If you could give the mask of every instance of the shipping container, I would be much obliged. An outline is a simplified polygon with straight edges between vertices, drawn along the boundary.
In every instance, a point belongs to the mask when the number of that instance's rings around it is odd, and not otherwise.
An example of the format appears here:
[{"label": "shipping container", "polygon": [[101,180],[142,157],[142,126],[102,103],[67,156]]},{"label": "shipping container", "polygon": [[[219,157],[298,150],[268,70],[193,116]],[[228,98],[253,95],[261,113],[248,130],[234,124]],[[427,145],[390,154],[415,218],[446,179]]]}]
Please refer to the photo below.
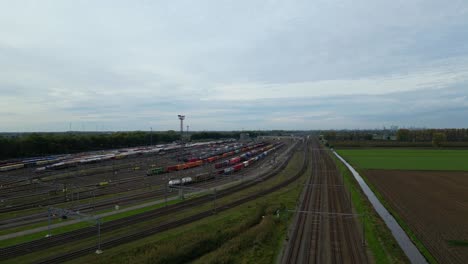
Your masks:
[{"label": "shipping container", "polygon": [[229,164],[232,165],[239,163],[241,160],[241,158],[240,157],[236,157],[234,158],[233,158],[229,160]]},{"label": "shipping container", "polygon": [[233,171],[235,171],[235,172],[240,170],[245,166],[242,164],[238,164],[233,167]]},{"label": "shipping container", "polygon": [[177,169],[177,165],[173,165],[175,166],[171,166],[167,167],[166,171],[169,172],[176,171]]}]

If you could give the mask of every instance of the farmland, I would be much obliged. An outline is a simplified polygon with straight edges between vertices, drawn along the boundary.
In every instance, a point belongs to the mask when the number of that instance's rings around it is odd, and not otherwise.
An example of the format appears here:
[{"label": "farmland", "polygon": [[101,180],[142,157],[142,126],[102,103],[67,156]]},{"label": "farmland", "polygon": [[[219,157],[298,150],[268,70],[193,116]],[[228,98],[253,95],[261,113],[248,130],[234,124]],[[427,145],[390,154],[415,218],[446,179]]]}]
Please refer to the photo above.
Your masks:
[{"label": "farmland", "polygon": [[468,216],[468,151],[462,150],[440,150],[430,149],[426,150],[402,149],[363,149],[351,150],[347,149],[337,151],[341,155],[360,171],[368,183],[387,208],[397,219],[399,223],[409,234],[431,263],[463,263],[468,257],[468,249],[465,244],[468,239],[468,229],[466,223]]},{"label": "farmland", "polygon": [[348,149],[337,151],[341,155],[354,165],[362,169],[385,169],[408,170],[427,170],[450,171],[468,171],[468,150],[444,150],[430,149],[426,150],[402,149]]}]

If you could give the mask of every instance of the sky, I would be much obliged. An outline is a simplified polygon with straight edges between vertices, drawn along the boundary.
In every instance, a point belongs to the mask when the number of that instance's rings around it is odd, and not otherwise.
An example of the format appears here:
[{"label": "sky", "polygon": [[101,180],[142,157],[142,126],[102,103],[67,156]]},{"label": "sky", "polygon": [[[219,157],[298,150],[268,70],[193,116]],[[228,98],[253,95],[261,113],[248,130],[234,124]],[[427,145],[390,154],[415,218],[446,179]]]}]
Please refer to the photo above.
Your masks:
[{"label": "sky", "polygon": [[13,132],[85,130],[175,130],[179,128],[178,114],[184,114],[191,130],[289,129],[293,130],[334,129],[371,129],[386,126],[452,128],[468,127],[468,1],[464,0],[387,0],[247,1],[169,1],[63,0],[19,1],[0,0],[0,132]]}]

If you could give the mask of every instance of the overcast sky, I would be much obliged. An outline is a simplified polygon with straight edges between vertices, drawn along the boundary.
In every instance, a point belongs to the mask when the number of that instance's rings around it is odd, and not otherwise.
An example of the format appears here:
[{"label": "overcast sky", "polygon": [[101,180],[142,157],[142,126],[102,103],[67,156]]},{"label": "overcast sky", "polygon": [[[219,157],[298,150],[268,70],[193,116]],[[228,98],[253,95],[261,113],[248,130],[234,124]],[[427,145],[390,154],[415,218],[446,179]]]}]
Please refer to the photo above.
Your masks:
[{"label": "overcast sky", "polygon": [[433,0],[265,1],[94,1],[20,1],[0,0],[0,131],[66,131],[71,124],[73,130],[159,130],[178,129],[177,114],[185,114],[191,130],[373,128],[394,125],[409,127],[468,127],[468,0],[437,1]]}]

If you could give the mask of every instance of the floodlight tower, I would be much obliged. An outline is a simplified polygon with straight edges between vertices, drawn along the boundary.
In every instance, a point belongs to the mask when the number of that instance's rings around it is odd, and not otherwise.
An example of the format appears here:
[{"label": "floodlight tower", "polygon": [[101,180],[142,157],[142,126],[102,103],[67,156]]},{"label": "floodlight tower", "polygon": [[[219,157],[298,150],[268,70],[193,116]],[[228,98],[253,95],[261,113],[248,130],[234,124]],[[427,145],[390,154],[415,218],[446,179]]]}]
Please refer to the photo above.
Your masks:
[{"label": "floodlight tower", "polygon": [[183,120],[185,119],[185,115],[178,115],[178,117],[180,121],[180,127],[181,139],[183,136]]}]

